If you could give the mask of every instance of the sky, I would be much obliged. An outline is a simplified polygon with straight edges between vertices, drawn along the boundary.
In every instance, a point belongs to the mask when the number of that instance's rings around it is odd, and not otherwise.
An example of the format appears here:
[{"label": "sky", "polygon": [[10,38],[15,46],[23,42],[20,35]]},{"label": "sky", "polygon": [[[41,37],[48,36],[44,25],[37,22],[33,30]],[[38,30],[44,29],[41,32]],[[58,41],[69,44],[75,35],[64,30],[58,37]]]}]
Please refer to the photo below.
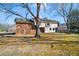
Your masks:
[{"label": "sky", "polygon": [[[46,8],[43,7],[45,6],[41,6],[40,17],[41,18],[47,18],[53,20],[55,20],[61,23],[64,23],[64,21],[62,17],[60,16],[55,15],[55,13],[56,12],[52,11],[51,7],[45,5]],[[0,12],[0,23],[7,24],[15,24],[15,21],[14,23],[15,18],[21,18],[15,15],[13,15],[7,18],[8,14],[4,13],[5,12]],[[27,11],[27,10],[19,6],[18,7],[14,7],[9,5],[10,6],[6,6],[9,8],[13,8],[11,10],[15,11],[21,15],[25,17],[27,16],[25,15]],[[36,15],[36,5],[35,4],[31,4],[31,6],[29,3],[30,8],[34,15],[35,13]],[[28,18],[32,18],[31,14],[29,13],[27,17]],[[1,6],[0,8],[2,8]]]}]

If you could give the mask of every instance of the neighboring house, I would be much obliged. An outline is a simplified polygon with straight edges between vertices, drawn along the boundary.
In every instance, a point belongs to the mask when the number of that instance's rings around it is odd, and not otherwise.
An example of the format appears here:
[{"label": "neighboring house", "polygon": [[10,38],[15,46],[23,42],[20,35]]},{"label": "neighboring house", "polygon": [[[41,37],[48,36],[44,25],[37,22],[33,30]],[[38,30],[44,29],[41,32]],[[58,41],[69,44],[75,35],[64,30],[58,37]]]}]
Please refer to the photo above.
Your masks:
[{"label": "neighboring house", "polygon": [[14,24],[10,26],[9,25],[8,32],[16,32],[16,25]]},{"label": "neighboring house", "polygon": [[58,32],[65,33],[67,32],[67,26],[64,24],[60,24],[58,28]]},{"label": "neighboring house", "polygon": [[[17,36],[18,35],[31,35],[35,34],[36,31],[34,26],[32,26],[34,25],[24,19],[18,18],[17,17],[15,23],[16,21],[16,32],[15,30]],[[41,34],[42,33],[46,33],[57,32],[58,28],[59,22],[55,21],[56,20],[51,20],[44,18],[45,19],[41,19],[40,26],[39,25],[40,29]]]}]

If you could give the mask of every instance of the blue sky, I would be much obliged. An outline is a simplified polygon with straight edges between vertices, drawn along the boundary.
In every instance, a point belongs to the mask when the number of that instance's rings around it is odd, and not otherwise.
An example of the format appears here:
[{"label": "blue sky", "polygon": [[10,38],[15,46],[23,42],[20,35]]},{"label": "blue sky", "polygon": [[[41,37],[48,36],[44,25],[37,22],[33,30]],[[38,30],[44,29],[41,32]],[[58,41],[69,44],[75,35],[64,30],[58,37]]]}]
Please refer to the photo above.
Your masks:
[{"label": "blue sky", "polygon": [[[47,18],[53,20],[59,21],[60,23],[64,23],[64,21],[62,17],[55,15],[55,12],[53,10],[51,13],[50,9],[52,8],[48,7],[47,8],[45,12],[44,7],[41,7],[40,16],[40,18]],[[15,18],[21,18],[19,17],[14,15],[10,17],[7,19],[6,18],[7,14],[2,12],[0,12],[0,23],[9,24],[14,24],[15,22],[14,23]],[[11,9],[13,10],[24,16],[26,15],[24,14],[28,11],[20,7],[15,7]],[[37,6],[33,5],[29,8],[31,8],[31,10],[35,15],[36,13],[36,7]],[[30,18],[32,18],[32,15],[31,17],[30,12],[27,17]],[[11,7],[11,6],[10,5],[10,7]]]}]

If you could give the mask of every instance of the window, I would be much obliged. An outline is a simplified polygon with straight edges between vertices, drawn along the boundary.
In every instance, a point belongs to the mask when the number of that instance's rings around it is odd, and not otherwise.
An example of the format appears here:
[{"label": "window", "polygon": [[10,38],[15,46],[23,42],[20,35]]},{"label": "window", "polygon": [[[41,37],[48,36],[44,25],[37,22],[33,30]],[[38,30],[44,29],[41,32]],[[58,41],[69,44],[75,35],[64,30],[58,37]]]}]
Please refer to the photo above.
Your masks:
[{"label": "window", "polygon": [[48,22],[47,25],[50,25]]},{"label": "window", "polygon": [[54,31],[56,28],[53,28]]},{"label": "window", "polygon": [[54,28],[51,30],[55,30],[57,33],[57,28]]},{"label": "window", "polygon": [[49,27],[50,24],[48,23],[46,23],[46,27]]},{"label": "window", "polygon": [[58,28],[56,28],[56,33],[58,30]]},{"label": "window", "polygon": [[50,29],[51,31],[51,28]]},{"label": "window", "polygon": [[54,29],[55,28],[51,29],[54,30]]}]

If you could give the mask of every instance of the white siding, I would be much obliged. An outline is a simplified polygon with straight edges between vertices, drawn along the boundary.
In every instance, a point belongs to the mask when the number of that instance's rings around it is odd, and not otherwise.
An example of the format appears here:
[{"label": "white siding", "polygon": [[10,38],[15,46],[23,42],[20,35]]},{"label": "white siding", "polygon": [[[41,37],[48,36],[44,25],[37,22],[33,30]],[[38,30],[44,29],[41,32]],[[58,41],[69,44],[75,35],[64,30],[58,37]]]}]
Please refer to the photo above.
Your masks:
[{"label": "white siding", "polygon": [[[40,27],[44,27],[45,29],[45,33],[56,32],[56,28],[58,28],[58,24],[55,24],[49,23],[49,25],[45,24],[46,23],[42,23],[41,22]],[[50,28],[51,28],[51,29],[50,30]]]},{"label": "white siding", "polygon": [[45,23],[41,23],[40,26],[41,27],[45,27]]},{"label": "white siding", "polygon": [[[49,26],[45,27],[45,33],[56,32],[56,29],[53,29],[58,27],[58,24],[50,24]],[[51,29],[50,30],[50,28],[51,28]]]}]

